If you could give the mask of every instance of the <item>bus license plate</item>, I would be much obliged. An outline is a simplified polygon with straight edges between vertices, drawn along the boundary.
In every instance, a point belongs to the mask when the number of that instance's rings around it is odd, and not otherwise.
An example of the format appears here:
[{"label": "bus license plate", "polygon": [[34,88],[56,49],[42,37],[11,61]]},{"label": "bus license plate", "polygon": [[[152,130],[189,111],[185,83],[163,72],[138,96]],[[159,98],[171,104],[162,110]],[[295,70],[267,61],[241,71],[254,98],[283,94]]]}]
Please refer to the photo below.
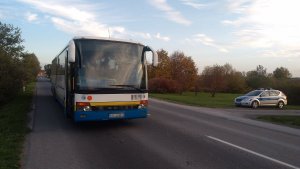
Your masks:
[{"label": "bus license plate", "polygon": [[124,118],[124,113],[111,113],[113,114],[109,114],[109,118]]}]

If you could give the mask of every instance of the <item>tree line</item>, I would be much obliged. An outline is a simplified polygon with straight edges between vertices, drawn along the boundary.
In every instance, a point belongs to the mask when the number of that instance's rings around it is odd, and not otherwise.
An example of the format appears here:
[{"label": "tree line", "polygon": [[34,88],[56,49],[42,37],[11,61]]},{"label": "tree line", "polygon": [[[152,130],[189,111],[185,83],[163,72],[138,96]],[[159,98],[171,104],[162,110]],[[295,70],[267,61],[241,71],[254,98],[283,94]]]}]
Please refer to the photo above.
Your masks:
[{"label": "tree line", "polygon": [[29,53],[24,51],[24,47],[22,44],[24,41],[21,36],[21,30],[13,25],[7,24],[0,22],[0,104],[8,101],[19,93],[25,85],[35,80],[37,75],[40,70],[40,64],[38,59],[34,53]]},{"label": "tree line", "polygon": [[[168,93],[182,93],[186,91],[194,91],[196,95],[199,92],[210,92],[213,98],[218,92],[237,93],[243,93],[253,89],[262,88],[273,88],[281,90],[287,94],[290,103],[300,104],[300,79],[291,78],[292,76],[288,69],[283,67],[278,67],[271,73],[267,73],[267,70],[262,65],[258,65],[256,69],[246,72],[240,72],[233,68],[230,64],[209,66],[205,67],[201,73],[199,73],[195,63],[191,57],[186,55],[180,51],[176,51],[169,55],[167,51],[162,49],[157,51],[159,58],[159,65],[155,67],[148,65],[149,88],[151,92]],[[14,97],[21,91],[22,87],[31,82],[34,81],[40,69],[40,64],[35,54],[26,52],[22,44],[24,41],[21,36],[21,30],[13,25],[7,24],[0,22],[0,104]],[[50,64],[44,67],[47,73],[50,74]]]},{"label": "tree line", "polygon": [[159,58],[159,64],[156,68],[148,64],[149,90],[153,92],[164,93],[178,93],[180,94],[185,91],[194,91],[196,95],[200,92],[209,92],[213,98],[218,92],[235,93],[244,93],[254,89],[263,88],[274,88],[282,91],[288,96],[290,104],[300,104],[300,79],[292,78],[292,75],[286,67],[278,67],[271,73],[267,73],[267,69],[261,65],[259,65],[253,70],[246,72],[242,72],[235,69],[229,64],[220,65],[216,64],[211,66],[206,66],[201,73],[199,73],[195,63],[191,57],[186,55],[182,52],[176,51],[169,56],[167,51],[162,49],[157,51]]}]

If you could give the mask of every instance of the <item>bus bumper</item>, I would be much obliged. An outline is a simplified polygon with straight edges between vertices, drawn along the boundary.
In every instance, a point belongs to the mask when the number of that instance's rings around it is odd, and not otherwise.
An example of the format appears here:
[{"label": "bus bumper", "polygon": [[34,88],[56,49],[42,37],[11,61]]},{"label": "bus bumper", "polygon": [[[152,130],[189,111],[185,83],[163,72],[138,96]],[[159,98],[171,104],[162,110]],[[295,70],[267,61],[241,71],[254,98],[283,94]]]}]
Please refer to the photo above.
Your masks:
[{"label": "bus bumper", "polygon": [[92,111],[75,111],[74,114],[74,120],[75,122],[92,121],[101,121],[114,120],[129,119],[142,118],[146,118],[148,115],[148,110],[146,109],[138,109],[134,110],[110,110]]}]

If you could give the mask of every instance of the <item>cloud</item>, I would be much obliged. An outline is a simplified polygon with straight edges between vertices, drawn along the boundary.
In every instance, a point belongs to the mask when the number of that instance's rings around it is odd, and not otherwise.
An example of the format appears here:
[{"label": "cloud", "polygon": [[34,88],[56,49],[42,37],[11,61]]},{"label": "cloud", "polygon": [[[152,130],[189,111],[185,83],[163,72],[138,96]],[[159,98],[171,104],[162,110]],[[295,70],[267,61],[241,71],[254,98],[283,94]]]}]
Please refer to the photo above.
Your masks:
[{"label": "cloud", "polygon": [[299,47],[294,47],[288,46],[290,47],[287,47],[283,49],[264,50],[262,53],[263,58],[264,57],[275,58],[300,58],[300,51]]},{"label": "cloud", "polygon": [[229,52],[228,49],[227,49],[223,46],[216,42],[215,41],[215,40],[211,38],[204,34],[198,34],[194,35],[191,39],[185,39],[188,41],[194,43],[200,43],[206,46],[214,47],[215,48],[219,50],[220,52],[227,53]]},{"label": "cloud", "polygon": [[237,39],[235,45],[243,46],[262,49],[264,50],[263,55],[273,56],[276,57],[282,55],[294,57],[299,55],[299,51],[293,48],[300,48],[300,21],[297,16],[300,16],[300,10],[298,9],[300,5],[300,1],[296,0],[277,1],[269,0],[231,0],[229,3],[228,8],[230,12],[236,14],[238,17],[235,19],[231,19],[223,20],[222,23],[228,26],[232,26],[235,30],[233,33]]},{"label": "cloud", "polygon": [[[44,14],[46,19],[53,23],[56,28],[64,32],[77,36],[94,36],[107,37],[137,39],[135,38],[148,39],[152,39],[152,37],[156,37],[156,39],[165,41],[168,37],[158,37],[154,36],[149,33],[139,32],[134,32],[126,29],[122,26],[110,26],[101,22],[96,19],[96,14],[92,13],[94,7],[87,4],[81,4],[81,2],[79,6],[73,6],[68,4],[67,1],[50,1],[44,2],[46,1],[26,0],[20,0],[23,2],[33,6],[35,8]],[[37,14],[27,13],[27,20],[31,22],[37,20]]]},{"label": "cloud", "polygon": [[152,39],[152,35],[150,33],[138,32],[128,32],[127,36],[130,37],[136,38],[140,38],[147,39],[147,40]]},{"label": "cloud", "polygon": [[154,39],[162,41],[166,41],[165,42],[170,40],[170,37],[165,36],[161,36],[161,35],[162,34],[158,33],[154,35],[150,33],[140,32],[133,32],[127,31],[129,32],[125,32],[127,33],[122,35],[130,38],[139,39],[141,39],[139,38],[150,40]]},{"label": "cloud", "polygon": [[58,17],[51,17],[51,20],[57,28],[65,32],[73,34],[78,36],[79,35],[94,36],[109,37],[109,33],[108,28],[107,26],[103,24],[103,25],[96,22],[77,22],[60,18]]},{"label": "cloud", "polygon": [[251,3],[251,1],[249,0],[229,0],[229,3],[228,8],[231,12],[236,13],[241,13],[245,12],[248,7],[249,3]]},{"label": "cloud", "polygon": [[92,20],[94,19],[94,15],[91,13],[84,10],[81,10],[75,7],[75,6],[63,4],[63,2],[50,1],[46,2],[45,1],[29,0],[20,0],[23,2],[32,5],[39,10],[45,13],[71,20],[82,21]]},{"label": "cloud", "polygon": [[[109,27],[105,24],[101,23],[97,21],[95,15],[87,9],[81,9],[77,7],[70,5],[66,5],[61,2],[57,2],[53,1],[49,2],[32,0],[22,0],[22,2],[26,3],[31,5],[43,13],[48,16],[45,18],[50,18],[50,21],[59,29],[65,32],[75,35],[80,35],[99,36],[108,37],[109,35],[108,31]],[[111,30],[114,30],[110,33],[120,32],[120,27],[112,27]]]},{"label": "cloud", "polygon": [[26,16],[27,21],[32,22],[37,20],[38,19],[38,15],[30,12],[28,12],[27,11]]},{"label": "cloud", "polygon": [[168,4],[166,0],[149,0],[150,4],[151,4],[155,7],[161,11],[163,11],[165,14],[167,19],[177,23],[180,24],[187,26],[191,24],[191,21],[187,19],[178,11],[173,8]]},{"label": "cloud", "polygon": [[169,37],[165,36],[161,36],[160,33],[157,33],[155,36],[155,38],[161,40],[165,41],[169,41],[171,39]]},{"label": "cloud", "polygon": [[196,9],[201,9],[206,6],[208,5],[202,4],[200,3],[195,0],[181,0],[181,2],[185,5],[190,6]]}]

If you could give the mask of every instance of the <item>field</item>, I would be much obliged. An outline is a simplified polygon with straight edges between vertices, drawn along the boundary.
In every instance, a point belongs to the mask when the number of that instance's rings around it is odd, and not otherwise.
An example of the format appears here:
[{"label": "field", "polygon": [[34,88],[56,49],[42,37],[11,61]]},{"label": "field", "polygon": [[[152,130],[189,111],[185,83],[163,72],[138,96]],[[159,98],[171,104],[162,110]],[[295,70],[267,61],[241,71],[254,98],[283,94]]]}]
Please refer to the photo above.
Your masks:
[{"label": "field", "polygon": [[273,123],[280,124],[292,127],[300,128],[300,116],[291,116],[285,115],[287,116],[281,116],[270,115],[266,116],[260,116],[256,118],[263,121],[271,122]]},{"label": "field", "polygon": [[[234,108],[234,98],[235,98],[242,95],[242,94],[219,93],[216,94],[215,97],[211,97],[211,93],[206,93],[200,92],[196,97],[194,92],[186,92],[181,95],[179,94],[163,94],[151,93],[150,96],[151,97],[155,98],[169,101],[183,104],[197,106],[215,108]],[[300,105],[289,105],[284,109],[300,109]]]},{"label": "field", "polygon": [[240,94],[216,93],[215,97],[211,97],[210,93],[199,93],[196,97],[194,92],[186,92],[181,95],[179,94],[155,94],[151,93],[150,96],[151,97],[169,101],[191,105],[204,107],[219,108],[231,108],[235,107],[233,101],[235,97],[240,96]]},{"label": "field", "polygon": [[21,94],[17,97],[8,103],[0,107],[0,169],[7,169],[20,168],[20,155],[22,151],[23,147],[23,143],[25,139],[25,135],[30,131],[27,127],[27,114],[30,110],[31,103],[33,92],[34,87],[34,83],[30,84],[32,85],[27,86],[27,91]]}]

